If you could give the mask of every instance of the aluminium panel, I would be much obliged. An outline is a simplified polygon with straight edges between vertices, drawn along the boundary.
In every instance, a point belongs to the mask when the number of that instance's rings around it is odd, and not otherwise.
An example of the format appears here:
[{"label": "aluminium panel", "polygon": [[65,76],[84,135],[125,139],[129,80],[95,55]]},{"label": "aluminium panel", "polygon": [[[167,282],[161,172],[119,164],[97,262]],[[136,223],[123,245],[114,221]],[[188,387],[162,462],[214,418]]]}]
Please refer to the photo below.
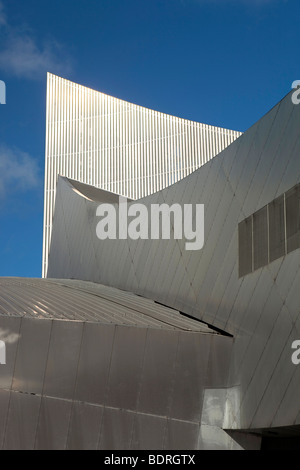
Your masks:
[{"label": "aluminium panel", "polygon": [[233,339],[231,337],[227,337],[219,335],[211,335],[210,341],[211,341],[209,352],[208,366],[206,371],[205,380],[205,388],[222,388],[227,386],[228,382],[229,367],[230,365],[232,350]]},{"label": "aluminium panel", "polygon": [[[171,402],[169,416],[173,418],[197,422],[200,422],[202,409],[202,400],[205,384],[205,379],[210,351],[211,341],[211,335],[207,334],[199,334],[180,332],[179,336],[174,379],[174,389]],[[176,436],[176,427],[174,423],[173,429]]]},{"label": "aluminium panel", "polygon": [[101,435],[98,448],[101,450],[126,450],[130,449],[133,430],[133,424],[136,413],[120,409],[105,407],[103,415],[103,419],[101,427]]},{"label": "aluminium panel", "polygon": [[286,253],[286,233],[285,210],[285,195],[280,196],[268,204],[269,228],[269,261],[271,262],[276,259],[285,255]]},{"label": "aluminium panel", "polygon": [[109,381],[105,403],[104,405],[131,410],[135,410],[137,405],[137,399],[142,377],[142,369],[147,330],[143,328],[129,327],[124,327],[116,326],[113,349],[110,366],[109,377]]},{"label": "aluminium panel", "polygon": [[66,448],[70,419],[72,403],[70,400],[63,400],[59,398],[53,398],[42,396],[38,425],[35,443],[35,450],[65,450]]},{"label": "aluminium panel", "polygon": [[266,265],[268,262],[268,206],[266,206],[261,209],[253,214],[253,269],[255,270],[261,267]]},{"label": "aluminium panel", "polygon": [[66,448],[69,450],[97,450],[103,413],[103,407],[92,405],[87,403],[73,402],[69,429]]},{"label": "aluminium panel", "polygon": [[[282,367],[290,368],[291,366],[286,359],[285,355],[286,351],[292,354],[291,345],[288,341],[293,330],[293,326],[292,321],[285,307],[283,306],[277,318],[274,327],[270,326],[270,334],[263,352],[255,372],[255,378],[250,385],[247,391],[251,396],[254,393],[261,398],[256,411],[253,415],[253,419],[251,423],[251,427],[267,427],[271,426],[272,419],[279,404],[271,400],[273,392],[272,391],[273,384],[270,388],[270,383],[277,368]],[[285,373],[282,373],[280,380],[282,387],[287,386],[290,380]],[[272,403],[268,403],[269,399]]]},{"label": "aluminium panel", "polygon": [[216,426],[201,425],[200,428],[198,447],[199,450],[243,450],[242,447],[223,430]]},{"label": "aluminium panel", "polygon": [[33,450],[34,446],[37,428],[40,407],[41,397],[36,395],[20,393],[21,392],[12,392],[9,405],[9,411],[7,421],[3,450]]},{"label": "aluminium panel", "polygon": [[286,222],[287,253],[288,253],[300,247],[300,185],[298,184],[285,193]]},{"label": "aluminium panel", "polygon": [[148,330],[145,351],[142,376],[137,408],[138,411],[148,413],[165,416],[169,416],[169,409],[173,394],[174,385],[174,376],[177,359],[178,331]]},{"label": "aluminium panel", "polygon": [[131,447],[132,450],[161,450],[165,449],[165,443],[167,427],[167,418],[153,415],[149,415],[145,414],[135,413],[134,420]]},{"label": "aluminium panel", "polygon": [[10,399],[10,395],[12,392],[5,390],[0,389],[0,449],[2,449],[3,443],[5,437],[7,422],[8,412]]},{"label": "aluminium panel", "polygon": [[[299,289],[300,275],[300,271],[299,266],[294,276],[295,277],[291,278],[290,287],[286,296],[284,299],[285,304],[288,309],[293,320],[296,321],[299,314]],[[295,256],[298,263],[300,256],[299,250],[289,255],[290,256]],[[289,268],[288,261],[283,269],[283,265],[281,270],[283,275],[286,268],[287,271]]]},{"label": "aluminium panel", "polygon": [[11,389],[15,365],[15,363],[20,335],[20,331],[22,318],[19,318],[0,316],[0,340],[5,342],[6,356],[6,364],[1,364],[0,385],[0,389]]},{"label": "aluminium panel", "polygon": [[79,322],[70,322],[54,320],[51,333],[47,364],[45,374],[43,394],[50,396],[69,399],[73,399],[77,372],[79,355],[82,336],[83,323]]},{"label": "aluminium panel", "polygon": [[[167,450],[179,451],[184,450],[197,450],[199,437],[200,425],[195,423],[184,421],[172,419],[167,419],[167,430],[164,445],[164,449]],[[187,464],[189,461],[187,458]]]},{"label": "aluminium panel", "polygon": [[115,325],[107,325],[92,323],[85,323],[82,340],[78,368],[75,396],[75,400],[98,404],[104,404],[107,392],[109,371],[112,352],[115,329]]},{"label": "aluminium panel", "polygon": [[42,393],[50,336],[52,324],[52,320],[45,320],[41,321],[37,319],[23,318],[22,320],[20,332],[20,337],[15,366],[12,387],[13,390],[38,394]]}]

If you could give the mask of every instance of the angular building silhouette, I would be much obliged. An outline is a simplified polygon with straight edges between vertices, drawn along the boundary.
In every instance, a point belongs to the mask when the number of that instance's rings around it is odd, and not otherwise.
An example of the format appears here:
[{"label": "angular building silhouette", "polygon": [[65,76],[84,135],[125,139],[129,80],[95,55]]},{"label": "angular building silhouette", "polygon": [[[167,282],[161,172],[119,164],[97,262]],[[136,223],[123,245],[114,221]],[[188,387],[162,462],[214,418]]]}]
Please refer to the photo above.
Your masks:
[{"label": "angular building silhouette", "polygon": [[242,133],[186,120],[144,108],[90,89],[48,73],[47,78],[46,152],[45,165],[45,192],[43,258],[43,277],[46,276],[54,210],[57,176],[62,175],[90,185],[134,199],[139,199],[167,187],[188,175],[212,158],[237,138]]},{"label": "angular building silhouette", "polygon": [[202,250],[190,251],[185,249],[185,239],[176,239],[172,222],[170,239],[98,239],[96,232],[99,205],[109,204],[118,212],[120,203],[117,188],[99,188],[63,174],[58,180],[46,279],[0,279],[0,340],[6,344],[6,365],[1,365],[0,388],[0,444],[3,449],[152,449],[161,450],[230,449],[291,449],[300,447],[300,419],[298,397],[300,370],[293,358],[295,341],[300,341],[299,286],[300,264],[300,107],[293,104],[289,94],[248,130],[216,156],[175,183],[144,195],[129,194],[128,209],[137,201],[150,210],[153,204],[205,205],[205,240]]}]

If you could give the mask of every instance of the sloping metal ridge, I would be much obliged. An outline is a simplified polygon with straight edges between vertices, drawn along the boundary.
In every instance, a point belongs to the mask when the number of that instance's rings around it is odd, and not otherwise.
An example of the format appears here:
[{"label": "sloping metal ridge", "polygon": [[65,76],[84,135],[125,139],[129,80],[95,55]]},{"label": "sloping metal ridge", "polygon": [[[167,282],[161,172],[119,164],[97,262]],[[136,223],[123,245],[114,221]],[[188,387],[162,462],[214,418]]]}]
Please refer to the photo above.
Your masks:
[{"label": "sloping metal ridge", "polygon": [[[91,185],[86,184],[63,176],[58,176],[68,182],[72,187],[73,191],[74,191],[85,198],[91,201],[104,203],[117,204],[119,203],[119,195],[102,189],[97,188]],[[132,199],[127,198],[128,201],[132,201]]]},{"label": "sloping metal ridge", "polygon": [[178,311],[158,304],[153,301],[134,294],[110,287],[85,281],[71,280],[41,279],[25,278],[0,278],[0,316],[21,317],[28,317],[42,319],[58,319],[72,321],[80,321],[148,328],[171,329],[214,334],[218,333],[210,328],[204,323],[185,317]]}]

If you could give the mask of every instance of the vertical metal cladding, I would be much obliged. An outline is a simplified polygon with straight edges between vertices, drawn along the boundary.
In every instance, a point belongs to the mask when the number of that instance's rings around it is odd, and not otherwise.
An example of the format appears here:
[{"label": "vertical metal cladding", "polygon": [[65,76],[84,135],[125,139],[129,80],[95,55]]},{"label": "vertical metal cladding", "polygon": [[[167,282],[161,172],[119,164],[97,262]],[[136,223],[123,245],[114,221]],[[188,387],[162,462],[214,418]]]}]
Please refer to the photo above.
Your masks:
[{"label": "vertical metal cladding", "polygon": [[59,174],[133,199],[138,199],[160,190],[178,181],[191,173],[216,155],[242,134],[238,132],[190,121],[161,113],[114,98],[48,73],[47,78],[47,100],[45,162],[44,231],[43,238],[43,261],[42,276],[46,277],[54,210],[57,177]]}]

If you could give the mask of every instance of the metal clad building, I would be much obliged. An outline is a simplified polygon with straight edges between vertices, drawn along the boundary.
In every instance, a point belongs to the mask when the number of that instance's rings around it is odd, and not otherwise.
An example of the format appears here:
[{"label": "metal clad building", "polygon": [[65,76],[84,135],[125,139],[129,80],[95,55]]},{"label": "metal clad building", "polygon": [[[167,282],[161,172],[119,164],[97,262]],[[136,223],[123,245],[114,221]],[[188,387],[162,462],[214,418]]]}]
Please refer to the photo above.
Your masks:
[{"label": "metal clad building", "polygon": [[[293,105],[290,93],[248,130],[214,158],[175,183],[138,199],[141,226],[149,222],[148,215],[154,205],[194,207],[198,204],[204,204],[204,245],[200,250],[186,250],[186,236],[175,237],[175,222],[169,225],[171,238],[155,237],[98,237],[99,205],[108,203],[116,215],[123,203],[116,192],[67,177],[59,167],[52,172],[54,185],[59,171],[56,195],[47,279],[0,279],[0,447],[4,449],[155,449],[159,450],[202,449],[300,449],[299,391],[300,387],[300,158],[300,106]],[[197,228],[196,211],[191,211],[190,224]],[[127,201],[128,213],[135,203],[135,195]],[[56,139],[47,136],[47,144],[55,145]],[[81,139],[88,141],[88,125]]]},{"label": "metal clad building", "polygon": [[116,287],[157,301],[195,318],[233,336],[230,363],[226,380],[220,378],[227,366],[222,355],[216,357],[217,370],[212,387],[203,387],[204,401],[199,422],[215,440],[204,440],[212,449],[222,447],[224,430],[237,440],[241,436],[259,436],[263,446],[300,446],[300,419],[299,408],[300,366],[292,360],[295,347],[300,341],[299,285],[300,275],[300,106],[293,105],[290,93],[240,137],[217,156],[187,177],[173,185],[140,200],[150,210],[152,204],[205,204],[205,237],[203,249],[196,251],[186,251],[184,239],[175,239],[172,232],[169,240],[153,239],[99,240],[96,235],[98,201],[87,197],[88,189],[65,178],[59,178],[48,275],[55,278],[78,278]]},{"label": "metal clad building", "polygon": [[161,113],[112,97],[77,84],[49,73],[47,77],[47,102],[46,125],[44,224],[43,245],[43,263],[42,276],[46,276],[54,210],[57,174],[134,199],[138,199],[160,190],[182,179],[210,160],[239,136],[240,132],[198,123]]}]

